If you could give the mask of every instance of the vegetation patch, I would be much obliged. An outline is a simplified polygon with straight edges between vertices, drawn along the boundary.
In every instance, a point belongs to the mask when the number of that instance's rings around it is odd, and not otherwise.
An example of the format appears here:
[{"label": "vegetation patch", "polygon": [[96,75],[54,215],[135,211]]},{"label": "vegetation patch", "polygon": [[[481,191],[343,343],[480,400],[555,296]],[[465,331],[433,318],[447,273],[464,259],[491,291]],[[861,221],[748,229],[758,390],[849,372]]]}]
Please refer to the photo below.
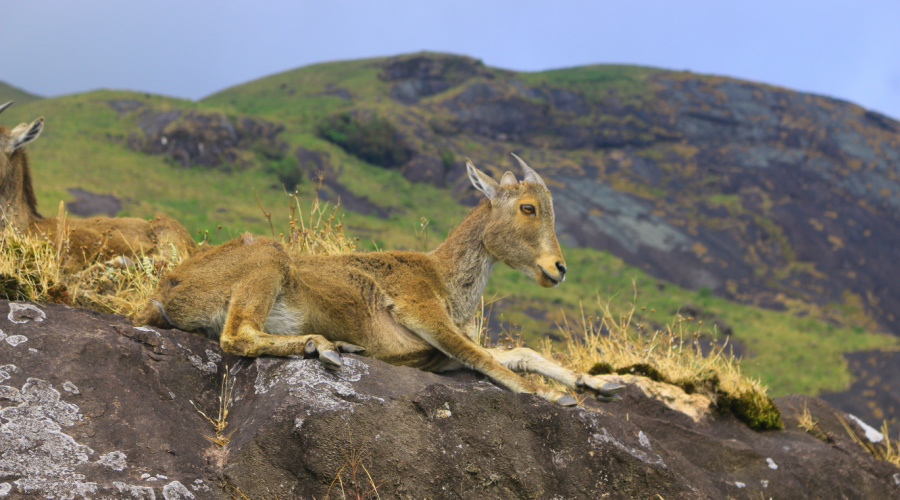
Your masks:
[{"label": "vegetation patch", "polygon": [[265,167],[267,172],[275,175],[281,185],[288,191],[294,191],[297,187],[303,183],[306,177],[306,173],[296,158],[290,155],[283,155],[282,157],[275,159],[268,160]]},{"label": "vegetation patch", "polygon": [[780,412],[767,393],[767,387],[758,380],[743,373],[738,360],[725,352],[726,344],[716,345],[708,354],[701,348],[700,331],[690,331],[690,321],[679,315],[663,329],[647,329],[636,320],[634,306],[620,314],[613,314],[609,305],[600,303],[600,317],[583,317],[580,325],[574,329],[566,322],[560,328],[564,341],[560,348],[545,340],[543,344],[543,353],[576,370],[585,371],[593,375],[611,373],[637,375],[680,387],[688,394],[699,393],[709,397],[719,411],[731,413],[753,430],[770,430],[783,428]]},{"label": "vegetation patch", "polygon": [[345,112],[329,116],[319,124],[317,132],[320,137],[339,146],[347,152],[369,163],[385,167],[395,167],[406,163],[412,157],[412,153],[399,132],[389,120],[377,116],[365,117]]}]

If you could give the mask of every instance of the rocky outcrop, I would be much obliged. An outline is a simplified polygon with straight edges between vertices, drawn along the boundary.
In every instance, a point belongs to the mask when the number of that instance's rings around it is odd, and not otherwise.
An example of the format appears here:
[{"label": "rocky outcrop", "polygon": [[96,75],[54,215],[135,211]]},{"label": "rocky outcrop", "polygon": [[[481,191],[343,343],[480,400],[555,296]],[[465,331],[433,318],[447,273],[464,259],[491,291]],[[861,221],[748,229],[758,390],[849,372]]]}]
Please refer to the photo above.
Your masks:
[{"label": "rocky outcrop", "polygon": [[[847,436],[836,419],[840,414],[818,399],[795,396],[779,400],[788,430],[753,433],[731,416],[706,411],[689,416],[649,397],[631,385],[622,404],[561,409],[533,396],[512,394],[471,373],[431,374],[349,355],[341,372],[326,371],[317,360],[294,358],[245,359],[223,355],[215,342],[192,334],[135,327],[122,317],[53,305],[1,302],[0,341],[0,496],[62,498],[329,498],[378,496],[408,498],[632,498],[658,495],[664,498],[804,498],[808,497],[889,498],[900,493],[900,469],[871,457]],[[796,428],[797,416],[806,408],[818,421],[821,440]],[[221,394],[229,403],[224,427],[217,432],[204,414],[216,419]]]},{"label": "rocky outcrop", "polygon": [[425,97],[443,92],[459,84],[477,76],[492,78],[496,70],[489,69],[479,60],[463,56],[423,53],[392,57],[385,62],[379,74],[380,79],[391,83],[390,96],[396,100],[405,104],[412,104]]},{"label": "rocky outcrop", "polygon": [[122,201],[113,195],[96,193],[80,188],[69,188],[68,191],[75,199],[65,204],[65,207],[69,213],[79,216],[84,217],[101,214],[105,215],[109,217],[114,217],[122,208]]},{"label": "rocky outcrop", "polygon": [[[140,112],[139,125],[144,135],[132,134],[127,141],[128,147],[149,154],[163,155],[183,167],[196,166],[211,168],[240,168],[250,164],[250,160],[254,154],[260,154],[268,160],[278,160],[284,157],[288,147],[287,143],[278,136],[284,129],[284,125],[271,123],[261,119],[246,117],[230,118],[218,113],[172,109],[164,111],[146,109]],[[114,109],[129,111],[133,109],[115,100]]]},{"label": "rocky outcrop", "polygon": [[204,451],[209,443],[202,434],[209,425],[192,407],[191,400],[201,408],[214,408],[221,354],[206,340],[193,336],[162,337],[151,331],[134,329],[124,318],[64,307],[3,302],[0,339],[0,480],[0,490],[8,497],[83,498],[188,498],[210,488]]}]

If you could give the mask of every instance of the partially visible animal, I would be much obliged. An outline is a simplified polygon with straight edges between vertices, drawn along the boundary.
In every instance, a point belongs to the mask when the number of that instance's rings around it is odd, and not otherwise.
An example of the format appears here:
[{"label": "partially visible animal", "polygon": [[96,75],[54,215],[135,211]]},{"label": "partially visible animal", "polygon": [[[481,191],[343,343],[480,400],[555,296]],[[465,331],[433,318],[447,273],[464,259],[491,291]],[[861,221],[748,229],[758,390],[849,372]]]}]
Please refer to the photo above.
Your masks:
[{"label": "partially visible animal", "polygon": [[339,352],[361,352],[390,363],[436,372],[464,368],[480,372],[514,392],[536,394],[564,406],[577,404],[575,399],[557,390],[531,382],[513,372],[538,373],[579,391],[589,391],[601,401],[616,401],[622,385],[606,382],[603,378],[569,370],[529,349],[487,349],[476,343],[473,320],[494,265],[501,261],[531,277],[543,287],[554,287],[564,281],[567,270],[554,230],[554,212],[550,193],[542,178],[516,156],[525,176],[520,183],[511,172],[506,172],[499,183],[467,161],[469,180],[486,196],[439,247],[429,253],[399,251],[326,255],[303,255],[287,251],[277,242],[247,234],[214,248],[202,251],[170,271],[135,318],[134,323],[204,333],[219,340],[224,351],[245,356],[315,354],[328,368],[339,369],[342,362]]},{"label": "partially visible animal", "polygon": [[[60,260],[67,271],[78,271],[93,262],[117,257],[132,258],[142,255],[168,260],[173,250],[182,257],[190,255],[196,248],[196,244],[186,229],[175,220],[164,215],[158,215],[149,221],[139,218],[125,217],[121,218],[97,217],[84,219],[44,217],[38,212],[29,161],[25,146],[37,139],[43,130],[44,118],[40,117],[29,124],[23,123],[11,129],[0,126],[0,214],[2,218],[0,226],[13,225],[19,230],[29,234],[42,236],[57,244],[64,254]],[[11,105],[11,101],[0,106],[0,113]]]}]

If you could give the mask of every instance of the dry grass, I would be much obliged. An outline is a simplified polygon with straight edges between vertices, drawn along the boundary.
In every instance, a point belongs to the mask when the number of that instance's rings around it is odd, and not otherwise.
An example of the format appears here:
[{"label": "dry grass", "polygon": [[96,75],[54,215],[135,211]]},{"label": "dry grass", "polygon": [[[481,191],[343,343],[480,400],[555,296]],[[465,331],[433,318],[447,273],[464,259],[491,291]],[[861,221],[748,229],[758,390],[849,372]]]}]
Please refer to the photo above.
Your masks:
[{"label": "dry grass", "polygon": [[56,249],[49,241],[20,233],[16,228],[7,224],[0,235],[0,292],[12,300],[25,300],[50,301],[51,288],[59,285],[61,275]]},{"label": "dry grass", "polygon": [[232,403],[232,395],[234,387],[234,381],[229,378],[228,366],[225,364],[223,373],[222,384],[218,400],[218,410],[215,418],[210,417],[206,413],[199,409],[193,401],[190,402],[197,412],[201,414],[213,426],[214,436],[204,435],[206,439],[223,448],[230,440],[231,434],[225,434],[225,430],[228,425],[227,419],[230,407]]},{"label": "dry grass", "polygon": [[[699,393],[709,397],[722,412],[730,412],[756,430],[779,429],[783,427],[780,412],[767,394],[767,388],[759,380],[742,373],[739,360],[727,350],[727,343],[711,344],[701,339],[700,331],[688,331],[693,319],[678,315],[663,329],[650,330],[636,319],[634,302],[638,299],[636,293],[630,309],[616,315],[607,303],[598,301],[599,312],[598,316],[589,316],[582,311],[581,321],[574,326],[567,321],[559,327],[564,342],[556,343],[545,337],[539,349],[545,357],[553,359],[568,368],[594,375],[611,373],[636,375],[680,387],[688,394]],[[520,347],[524,345],[521,333],[513,327],[503,329],[494,341],[487,329],[493,303],[483,301],[481,309],[474,318],[472,340],[485,347]],[[581,397],[555,381],[544,380],[537,375],[526,375],[536,382],[549,384],[576,397]],[[703,344],[710,346],[704,353]]]},{"label": "dry grass", "polygon": [[829,440],[827,435],[818,425],[818,420],[814,418],[805,403],[803,410],[800,414],[799,413],[797,426],[818,439],[826,442]]},{"label": "dry grass", "polygon": [[837,414],[837,418],[851,439],[862,447],[869,453],[878,459],[887,461],[900,468],[900,444],[895,439],[892,443],[890,436],[888,422],[883,420],[881,431],[883,438],[882,442],[874,443],[863,437],[859,436],[853,428],[841,415]]},{"label": "dry grass", "polygon": [[[358,238],[351,238],[344,233],[343,217],[340,213],[338,205],[332,206],[328,203],[322,203],[316,194],[305,217],[299,197],[296,193],[287,193],[289,201],[287,231],[278,233],[277,237],[292,251],[298,253],[327,255],[354,252]],[[277,236],[273,227],[273,238]],[[266,213],[268,219],[270,214]]]},{"label": "dry grass", "polygon": [[80,306],[100,311],[130,315],[136,312],[156,286],[160,278],[184,257],[176,254],[173,248],[165,249],[170,255],[168,260],[153,261],[143,257],[130,265],[123,265],[122,261],[98,261],[78,272],[66,273],[59,259],[58,245],[44,238],[22,233],[11,225],[6,225],[0,233],[0,298],[58,303]]},{"label": "dry grass", "polygon": [[783,426],[779,411],[766,393],[767,389],[761,382],[742,373],[739,361],[729,352],[725,352],[727,344],[713,344],[705,354],[699,332],[686,330],[690,324],[687,318],[678,315],[663,329],[650,329],[636,320],[634,304],[630,310],[619,313],[612,312],[608,303],[598,302],[600,312],[596,317],[583,314],[580,323],[574,327],[567,322],[559,327],[564,340],[561,349],[545,338],[542,347],[543,354],[574,370],[584,371],[594,375],[611,373],[641,375],[656,381],[679,386],[688,393],[701,393],[711,398],[720,410],[731,412],[754,429],[779,429]]},{"label": "dry grass", "polygon": [[[22,233],[10,224],[4,224],[0,237],[0,298],[41,302],[59,303],[130,316],[137,312],[153,292],[161,278],[184,258],[171,247],[158,249],[168,258],[154,261],[143,256],[126,265],[121,259],[98,259],[83,270],[68,274],[59,258],[65,241],[51,241],[45,238]],[[355,240],[346,236],[338,207],[323,203],[316,196],[305,215],[297,194],[288,194],[288,203],[286,230],[275,235],[290,251],[312,254],[332,254],[355,251]],[[64,222],[66,214],[61,211],[59,217]],[[201,245],[210,243],[205,239]]]},{"label": "dry grass", "polygon": [[[378,487],[365,465],[365,461],[371,453],[367,448],[368,440],[358,448],[353,445],[352,433],[348,425],[348,435],[349,443],[344,452],[345,461],[336,474],[325,494],[325,499],[329,498],[336,485],[340,488],[341,499],[363,500],[371,497],[380,498]],[[365,478],[361,477],[364,472]]]}]

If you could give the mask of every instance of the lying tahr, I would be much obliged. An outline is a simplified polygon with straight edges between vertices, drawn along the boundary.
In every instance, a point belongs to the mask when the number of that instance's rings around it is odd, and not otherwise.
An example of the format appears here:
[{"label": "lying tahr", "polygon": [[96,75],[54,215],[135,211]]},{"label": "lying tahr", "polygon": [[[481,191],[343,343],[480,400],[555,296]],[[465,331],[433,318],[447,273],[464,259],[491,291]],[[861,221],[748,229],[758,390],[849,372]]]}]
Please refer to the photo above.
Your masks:
[{"label": "lying tahr", "polygon": [[202,251],[169,272],[137,317],[135,323],[204,333],[218,338],[224,351],[245,356],[306,354],[316,356],[330,368],[341,368],[340,352],[361,352],[387,362],[436,372],[462,368],[474,369],[515,392],[536,394],[561,405],[574,405],[577,401],[564,393],[526,380],[514,372],[538,373],[579,391],[586,390],[602,401],[617,400],[621,385],[606,382],[603,378],[571,371],[528,349],[484,348],[475,342],[474,318],[494,265],[500,261],[520,271],[544,287],[555,287],[564,281],[567,270],[554,229],[554,212],[550,192],[540,176],[515,156],[525,175],[521,182],[509,171],[497,182],[467,160],[469,179],[486,196],[439,247],[429,253],[398,251],[328,255],[306,255],[289,252],[275,241],[246,234],[221,246]]},{"label": "lying tahr", "polygon": [[[94,217],[86,219],[59,217],[43,217],[38,211],[28,156],[25,146],[35,141],[43,130],[45,118],[41,117],[30,123],[23,123],[11,129],[0,126],[0,217],[0,228],[11,224],[17,230],[36,236],[47,238],[62,252],[61,261],[65,270],[75,272],[92,263],[118,257],[131,258],[145,255],[161,260],[168,260],[172,254],[183,257],[194,251],[196,245],[188,232],[180,223],[164,215],[158,215],[149,221],[132,217]],[[13,103],[0,104],[0,114]]]}]

